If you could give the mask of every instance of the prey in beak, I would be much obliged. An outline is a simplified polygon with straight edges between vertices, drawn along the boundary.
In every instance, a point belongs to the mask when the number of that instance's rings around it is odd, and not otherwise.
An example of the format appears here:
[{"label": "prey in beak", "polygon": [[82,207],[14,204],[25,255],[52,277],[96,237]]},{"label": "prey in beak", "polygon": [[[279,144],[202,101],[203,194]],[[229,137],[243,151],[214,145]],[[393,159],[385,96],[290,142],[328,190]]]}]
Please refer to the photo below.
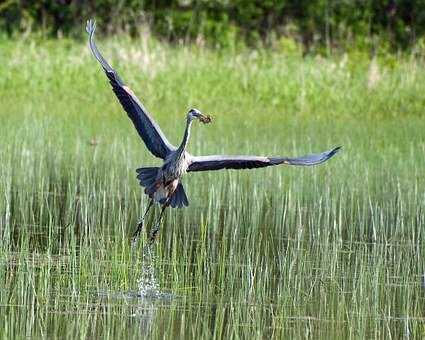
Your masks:
[{"label": "prey in beak", "polygon": [[198,117],[198,118],[203,124],[207,124],[211,123],[213,118],[211,117],[213,116],[201,114]]},{"label": "prey in beak", "polygon": [[190,109],[188,113],[188,119],[192,120],[193,119],[197,119],[204,124],[208,124],[211,123],[212,119],[213,118],[209,115],[206,115],[200,112],[199,110],[195,109]]}]

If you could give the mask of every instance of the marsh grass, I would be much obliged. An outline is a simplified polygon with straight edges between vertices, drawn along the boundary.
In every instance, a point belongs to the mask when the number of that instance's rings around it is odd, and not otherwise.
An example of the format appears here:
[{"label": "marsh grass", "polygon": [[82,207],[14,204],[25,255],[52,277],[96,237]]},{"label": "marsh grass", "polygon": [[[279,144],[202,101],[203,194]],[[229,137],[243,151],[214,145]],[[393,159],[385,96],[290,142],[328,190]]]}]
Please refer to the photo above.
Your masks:
[{"label": "marsh grass", "polygon": [[150,110],[172,142],[177,144],[183,132],[185,111],[192,105],[215,116],[214,125],[194,126],[190,149],[193,154],[225,153],[232,154],[300,155],[343,145],[343,152],[326,164],[313,168],[281,167],[251,171],[189,174],[184,180],[191,207],[167,212],[158,243],[152,250],[154,275],[161,294],[158,298],[136,298],[147,264],[141,255],[143,244],[132,250],[129,238],[147,202],[134,176],[137,166],[159,164],[146,150],[110,90],[106,80],[84,44],[66,41],[2,41],[0,52],[0,141],[0,314],[2,338],[21,337],[73,338],[77,337],[128,338],[175,336],[182,338],[280,338],[285,337],[344,338],[421,338],[424,333],[424,294],[420,279],[424,271],[425,183],[423,97],[425,86],[423,61],[409,57],[371,60],[350,55],[327,59],[288,57],[271,52],[220,53],[186,47],[172,48],[153,41],[130,41],[126,38],[99,42],[99,47]]}]

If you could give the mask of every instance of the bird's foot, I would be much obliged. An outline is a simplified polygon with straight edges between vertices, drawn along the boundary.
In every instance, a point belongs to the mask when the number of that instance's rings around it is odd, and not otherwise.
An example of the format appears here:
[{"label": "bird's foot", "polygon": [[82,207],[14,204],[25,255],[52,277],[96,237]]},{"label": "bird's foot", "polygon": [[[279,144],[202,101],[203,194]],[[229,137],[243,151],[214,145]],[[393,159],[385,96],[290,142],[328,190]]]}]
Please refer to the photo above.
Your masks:
[{"label": "bird's foot", "polygon": [[132,237],[132,245],[134,246],[137,242],[142,231],[144,226],[144,219],[141,219],[138,223],[137,228]]},{"label": "bird's foot", "polygon": [[155,226],[151,231],[150,233],[149,240],[149,244],[152,245],[155,241],[157,238],[158,234],[160,230],[160,227],[159,226]]}]

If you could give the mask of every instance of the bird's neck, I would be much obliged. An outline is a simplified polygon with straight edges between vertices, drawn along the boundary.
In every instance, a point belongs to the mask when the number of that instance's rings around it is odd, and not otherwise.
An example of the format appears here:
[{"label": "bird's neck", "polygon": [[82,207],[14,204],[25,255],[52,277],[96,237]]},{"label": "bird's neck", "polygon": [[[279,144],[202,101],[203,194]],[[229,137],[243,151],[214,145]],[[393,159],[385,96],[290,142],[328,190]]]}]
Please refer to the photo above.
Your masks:
[{"label": "bird's neck", "polygon": [[185,151],[189,140],[190,134],[190,130],[192,122],[192,120],[191,119],[187,119],[187,122],[183,139],[177,151],[180,158],[184,153]]}]

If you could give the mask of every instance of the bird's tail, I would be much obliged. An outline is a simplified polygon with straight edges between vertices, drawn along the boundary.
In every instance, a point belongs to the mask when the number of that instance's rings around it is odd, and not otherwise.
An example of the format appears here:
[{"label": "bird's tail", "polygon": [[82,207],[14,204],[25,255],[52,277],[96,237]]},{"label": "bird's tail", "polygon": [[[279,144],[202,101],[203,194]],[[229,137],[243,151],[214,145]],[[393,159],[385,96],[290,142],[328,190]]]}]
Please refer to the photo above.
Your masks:
[{"label": "bird's tail", "polygon": [[[136,170],[140,185],[145,188],[145,192],[148,196],[152,198],[157,188],[155,184],[158,175],[159,167],[144,167],[136,169]],[[180,208],[189,205],[187,197],[182,184],[179,182],[173,194],[170,199],[169,204],[172,208]]]},{"label": "bird's tail", "polygon": [[136,169],[137,174],[137,179],[139,179],[139,181],[140,185],[146,188],[147,188],[151,187],[154,183],[156,179],[158,172],[159,168],[157,167],[144,167]]},{"label": "bird's tail", "polygon": [[176,208],[181,208],[189,205],[187,197],[182,184],[179,181],[179,183],[176,188],[176,189],[170,199],[170,203],[171,207]]}]

